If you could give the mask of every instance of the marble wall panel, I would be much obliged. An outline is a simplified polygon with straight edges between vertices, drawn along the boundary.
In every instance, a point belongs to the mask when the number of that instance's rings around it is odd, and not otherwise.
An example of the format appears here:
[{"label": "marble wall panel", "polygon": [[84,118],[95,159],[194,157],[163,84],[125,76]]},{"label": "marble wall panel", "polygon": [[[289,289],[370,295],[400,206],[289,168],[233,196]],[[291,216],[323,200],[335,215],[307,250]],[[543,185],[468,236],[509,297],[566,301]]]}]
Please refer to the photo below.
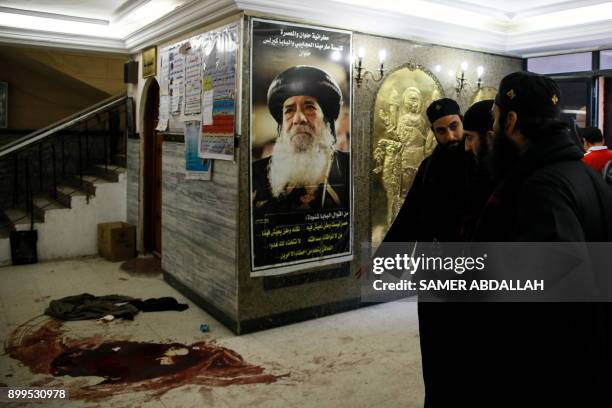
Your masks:
[{"label": "marble wall panel", "polygon": [[237,218],[237,193],[238,167],[236,163],[225,161],[214,161],[212,181],[190,180],[185,179],[184,143],[166,142],[163,145],[162,172],[162,268],[171,275],[231,318],[236,319],[237,309],[236,244]]},{"label": "marble wall panel", "polygon": [[[127,222],[138,227],[139,219],[140,193],[139,194],[140,185],[139,181],[140,177],[140,139],[128,139],[127,144]],[[137,234],[137,248],[140,248],[140,234]]]}]

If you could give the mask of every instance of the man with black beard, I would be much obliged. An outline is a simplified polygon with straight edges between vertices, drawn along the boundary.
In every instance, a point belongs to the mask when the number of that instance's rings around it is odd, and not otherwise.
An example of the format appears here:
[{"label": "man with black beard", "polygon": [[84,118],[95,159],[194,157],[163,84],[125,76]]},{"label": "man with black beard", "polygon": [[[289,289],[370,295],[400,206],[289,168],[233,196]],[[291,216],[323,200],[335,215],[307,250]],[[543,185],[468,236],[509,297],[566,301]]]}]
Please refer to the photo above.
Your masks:
[{"label": "man with black beard", "polygon": [[462,220],[465,209],[466,179],[466,169],[470,158],[463,148],[463,127],[460,109],[456,101],[448,98],[444,98],[432,102],[426,112],[433,132],[438,144],[430,155],[423,160],[418,169],[411,187],[396,218],[385,237],[384,242],[432,242],[436,241],[449,242],[460,242]]},{"label": "man with black beard", "polygon": [[465,113],[463,124],[465,143],[465,150],[472,153],[473,157],[480,163],[483,163],[489,151],[489,140],[493,135],[493,120],[492,111],[494,100],[489,99],[474,103]]},{"label": "man with black beard", "polygon": [[467,206],[462,228],[462,238],[467,241],[471,240],[479,215],[494,189],[494,185],[488,169],[489,147],[489,140],[493,134],[493,118],[492,114],[493,100],[482,100],[472,105],[465,113],[463,124],[465,140],[465,150],[471,153],[472,159],[467,169]]},{"label": "man with black beard", "polygon": [[[559,121],[561,96],[558,84],[546,77],[526,72],[518,72],[507,76],[501,81],[493,108],[494,122],[494,135],[490,165],[497,187],[485,206],[473,238],[479,242],[608,242],[612,240],[612,196],[600,177],[581,162],[582,154],[571,138],[567,126]],[[537,406],[612,407],[609,390],[610,356],[610,323],[608,306],[600,303],[480,303],[465,320],[465,333],[462,352],[470,356],[471,374],[467,380],[459,382],[453,404],[440,406]],[[580,285],[582,280],[592,280],[594,276],[578,276],[575,285]],[[533,270],[534,278],[539,271]]]},{"label": "man with black beard", "polygon": [[[464,131],[460,109],[456,101],[448,98],[444,98],[431,103],[427,110],[427,116],[438,144],[432,153],[420,165],[411,188],[407,195],[399,213],[385,237],[384,242],[419,242],[425,246],[438,242],[457,242],[462,240],[462,228],[467,209],[469,190],[467,180],[468,170],[471,160],[470,153],[465,151],[463,143]],[[425,407],[441,407],[440,402],[453,393],[455,383],[464,376],[467,369],[462,363],[461,344],[463,327],[458,326],[457,317],[462,315],[464,308],[462,304],[431,302],[419,297],[418,311],[419,317],[419,328],[423,373],[425,388]]]}]

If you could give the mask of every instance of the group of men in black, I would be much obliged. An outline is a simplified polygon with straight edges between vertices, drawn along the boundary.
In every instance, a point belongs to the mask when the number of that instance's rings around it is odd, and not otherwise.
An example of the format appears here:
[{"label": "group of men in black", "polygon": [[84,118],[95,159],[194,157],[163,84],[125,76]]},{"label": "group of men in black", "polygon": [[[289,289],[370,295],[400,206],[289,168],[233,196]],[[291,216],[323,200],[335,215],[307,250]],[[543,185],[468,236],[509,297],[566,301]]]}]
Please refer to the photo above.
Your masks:
[{"label": "group of men in black", "polygon": [[[401,210],[385,238],[385,242],[612,242],[612,192],[601,176],[580,161],[584,154],[571,135],[569,126],[560,120],[561,91],[551,78],[527,72],[516,72],[501,80],[495,100],[477,102],[462,117],[458,104],[449,98],[435,101],[427,108],[427,115],[438,144],[433,153],[422,162]],[[610,308],[607,303],[595,302],[539,303],[419,302],[419,326],[426,397],[424,407],[612,407],[612,352]]]}]

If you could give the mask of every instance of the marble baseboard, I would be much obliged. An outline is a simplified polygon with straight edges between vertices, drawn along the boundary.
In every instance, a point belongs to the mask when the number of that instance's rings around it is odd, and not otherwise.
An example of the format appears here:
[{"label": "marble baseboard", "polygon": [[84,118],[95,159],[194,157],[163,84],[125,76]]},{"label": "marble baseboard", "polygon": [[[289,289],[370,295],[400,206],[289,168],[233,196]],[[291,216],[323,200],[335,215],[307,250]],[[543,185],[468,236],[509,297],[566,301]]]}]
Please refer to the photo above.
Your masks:
[{"label": "marble baseboard", "polygon": [[360,307],[360,298],[352,298],[335,302],[290,311],[271,315],[264,317],[241,321],[239,323],[239,334],[246,334],[298,322],[312,319],[352,310]]}]

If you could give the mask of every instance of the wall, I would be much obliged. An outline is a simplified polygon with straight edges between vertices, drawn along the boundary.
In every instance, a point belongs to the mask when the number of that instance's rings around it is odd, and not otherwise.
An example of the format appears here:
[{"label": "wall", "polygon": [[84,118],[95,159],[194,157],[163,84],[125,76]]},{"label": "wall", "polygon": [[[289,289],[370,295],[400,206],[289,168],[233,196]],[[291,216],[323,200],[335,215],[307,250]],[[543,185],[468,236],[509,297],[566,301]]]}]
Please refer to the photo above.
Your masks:
[{"label": "wall", "polygon": [[[140,159],[140,143],[139,139],[127,139],[127,164],[126,187],[127,191],[126,195],[127,199],[127,222],[138,227],[139,223],[140,194],[139,193]],[[136,233],[136,249],[141,248],[141,234]]]},{"label": "wall", "polygon": [[128,222],[137,226],[136,231],[137,251],[143,252],[143,227],[142,222],[144,211],[143,207],[144,183],[139,182],[143,179],[144,171],[142,164],[144,160],[144,146],[141,140],[144,116],[144,100],[142,100],[146,94],[147,87],[155,78],[142,79],[142,56],[139,54],[130,58],[138,63],[138,71],[137,75],[138,81],[136,84],[127,84],[127,95],[133,98],[135,122],[134,139],[128,139],[126,163],[127,169],[127,176]]},{"label": "wall", "polygon": [[238,175],[238,167],[236,163],[216,160],[213,167],[213,177],[212,181],[185,180],[185,171],[184,143],[165,142],[163,146],[162,219],[162,269],[216,308],[235,320],[237,307],[236,260],[237,219]]},{"label": "wall", "polygon": [[[242,133],[236,153],[238,162],[214,161],[212,182],[184,180],[184,146],[179,137],[170,138],[163,144],[162,229],[162,263],[166,280],[196,301],[233,329],[242,333],[357,307],[360,303],[361,289],[357,280],[351,277],[357,268],[361,242],[370,240],[369,210],[370,140],[372,111],[378,84],[369,82],[359,89],[354,87],[353,138],[353,158],[355,239],[354,243],[355,261],[324,268],[315,268],[277,277],[250,278],[250,266],[249,118],[249,99],[250,45],[248,24],[244,25],[241,85],[242,89]],[[496,86],[504,75],[522,68],[520,60],[492,55],[355,33],[353,38],[354,48],[365,47],[369,55],[365,66],[374,68],[378,48],[385,48],[390,56],[386,66],[390,70],[409,62],[416,62],[432,70],[436,64],[458,67],[464,59],[472,67],[483,65],[486,69],[484,86]],[[130,86],[130,93],[134,96],[138,113],[137,130],[142,130],[144,81],[140,80],[138,85]],[[213,26],[205,27],[158,45],[158,49],[229,22],[225,20]],[[142,181],[142,160],[137,164],[136,145],[129,148],[128,167],[134,171],[139,167]],[[454,96],[454,79],[440,74],[440,80],[448,96]],[[128,210],[130,219],[141,219],[132,209],[137,205],[132,193]],[[457,99],[465,110],[471,95],[466,93]],[[178,132],[176,122],[169,127]],[[142,158],[142,139],[139,151]]]},{"label": "wall", "polygon": [[[165,137],[162,156],[162,267],[166,273],[165,278],[173,285],[179,288],[199,304],[218,311],[217,317],[231,326],[237,319],[237,278],[236,265],[238,217],[238,163],[231,161],[214,161],[212,181],[185,180],[184,144],[182,140],[183,123],[172,117],[168,128],[174,135]],[[142,237],[144,151],[142,134],[146,91],[148,82],[142,79],[142,64],[140,54],[132,57],[139,62],[139,83],[128,86],[128,94],[134,97],[137,132],[141,134],[138,147],[134,141],[128,145],[128,219],[138,222],[139,241]],[[236,15],[157,44],[158,50],[186,39],[238,20],[241,15]],[[158,51],[158,73],[160,72]],[[136,190],[139,195],[135,197]]]},{"label": "wall", "polygon": [[79,51],[35,48],[20,48],[19,53],[21,58],[28,58],[34,61],[38,61],[48,67],[73,78],[105,93],[111,95],[123,94],[126,90],[126,86],[123,81],[123,65],[128,59],[128,55],[122,54],[99,53]]},{"label": "wall", "polygon": [[39,129],[96,103],[112,95],[125,92],[126,87],[123,83],[123,63],[128,59],[125,55],[91,53],[42,49],[35,49],[6,46],[0,46],[0,81],[9,82],[8,127],[14,129]]},{"label": "wall", "polygon": [[[358,88],[354,85],[353,92],[354,98],[352,132],[354,196],[354,244],[355,260],[351,262],[349,275],[341,270],[347,265],[338,265],[334,268],[315,268],[272,279],[250,277],[249,216],[249,148],[248,137],[242,137],[240,143],[240,174],[239,277],[239,305],[240,331],[245,332],[335,312],[358,306],[361,292],[358,281],[352,277],[358,266],[361,243],[370,241],[369,203],[370,199],[370,145],[372,112],[379,83],[371,81]],[[386,49],[389,57],[385,67],[390,70],[409,62],[415,62],[432,70],[438,64],[458,70],[461,61],[467,61],[470,67],[485,66],[484,86],[497,86],[502,77],[512,72],[522,69],[521,60],[445,47],[419,44],[412,42],[356,33],[353,37],[353,48],[365,47],[367,51],[365,66],[373,70],[377,69],[378,49]],[[243,89],[249,90],[249,30],[245,27],[244,55],[247,56],[243,65]],[[448,97],[455,97],[455,80],[446,73],[438,76]],[[249,135],[248,93],[243,98],[243,135]],[[472,93],[466,92],[457,99],[464,111],[467,107]],[[306,283],[294,284],[301,281]]]}]

